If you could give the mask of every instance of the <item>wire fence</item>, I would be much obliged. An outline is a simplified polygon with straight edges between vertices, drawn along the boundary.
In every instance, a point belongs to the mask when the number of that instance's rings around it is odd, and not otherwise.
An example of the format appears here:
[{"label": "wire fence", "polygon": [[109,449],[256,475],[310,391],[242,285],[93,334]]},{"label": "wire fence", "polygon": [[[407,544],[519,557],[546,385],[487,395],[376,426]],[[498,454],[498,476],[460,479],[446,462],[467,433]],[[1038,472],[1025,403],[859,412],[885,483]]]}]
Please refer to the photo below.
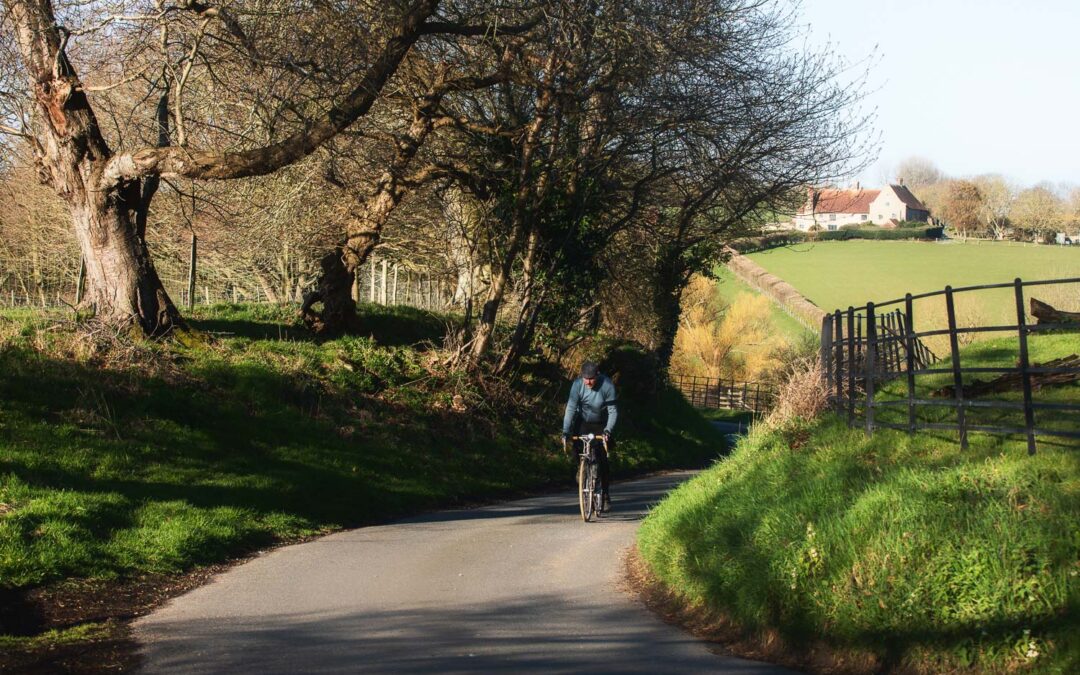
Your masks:
[{"label": "wire fence", "polygon": [[[1029,454],[1036,453],[1036,437],[1080,438],[1080,406],[1072,396],[1057,394],[1057,386],[1080,382],[1080,356],[1057,352],[1038,364],[1031,360],[1031,343],[1036,338],[1080,331],[1080,313],[1061,311],[1030,296],[1032,289],[1055,286],[1080,299],[1080,278],[1028,281],[1017,278],[1014,282],[945,289],[840,311],[824,316],[821,331],[821,359],[831,407],[846,418],[850,426],[863,425],[868,435],[881,428],[898,429],[912,433],[924,429],[957,432],[962,448],[968,447],[968,434],[973,431],[1026,436]],[[995,289],[1012,289],[1016,324],[957,326],[955,296]],[[944,300],[947,327],[916,331],[915,300]],[[985,334],[1009,337],[1007,341],[996,340],[983,350],[975,344],[968,352],[979,365],[964,365],[960,347],[962,338]],[[944,336],[948,341],[948,353],[939,359],[923,340]],[[1072,341],[1060,341],[1058,349],[1068,351]],[[995,376],[988,380],[976,380],[974,376]]]},{"label": "wire fence", "polygon": [[[200,260],[197,241],[193,238],[188,258],[166,252],[155,257],[155,266],[166,292],[181,309],[227,303],[299,303],[317,284],[317,260],[287,260],[268,269],[237,265],[218,265]],[[445,310],[463,302],[458,275],[451,271],[372,256],[355,274],[352,293],[355,300],[386,305],[405,305],[433,311]],[[86,292],[84,271],[78,257],[64,257],[60,259],[34,260],[0,258],[0,307],[41,309],[77,306]]]}]

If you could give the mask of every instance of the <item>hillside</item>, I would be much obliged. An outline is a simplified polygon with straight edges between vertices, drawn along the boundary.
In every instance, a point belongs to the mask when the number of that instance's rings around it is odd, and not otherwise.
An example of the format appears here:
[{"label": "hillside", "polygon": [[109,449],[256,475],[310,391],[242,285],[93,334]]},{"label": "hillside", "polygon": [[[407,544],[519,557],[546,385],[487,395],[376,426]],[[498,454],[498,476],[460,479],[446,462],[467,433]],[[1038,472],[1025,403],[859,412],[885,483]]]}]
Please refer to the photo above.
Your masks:
[{"label": "hillside", "polygon": [[[191,583],[184,573],[284,542],[433,508],[492,500],[573,481],[573,468],[556,441],[566,383],[559,368],[535,362],[515,385],[443,367],[438,347],[450,318],[404,308],[365,307],[361,318],[371,335],[319,342],[290,322],[296,308],[219,306],[200,312],[193,322],[206,340],[194,344],[126,342],[58,315],[0,315],[0,526],[0,668],[44,655],[56,659],[59,644],[119,640],[127,629],[119,620]],[[658,400],[636,393],[633,350],[609,352],[609,364],[625,377],[619,451],[612,470],[623,474],[676,466],[700,465],[724,449],[722,438],[673,391],[661,391]]]}]

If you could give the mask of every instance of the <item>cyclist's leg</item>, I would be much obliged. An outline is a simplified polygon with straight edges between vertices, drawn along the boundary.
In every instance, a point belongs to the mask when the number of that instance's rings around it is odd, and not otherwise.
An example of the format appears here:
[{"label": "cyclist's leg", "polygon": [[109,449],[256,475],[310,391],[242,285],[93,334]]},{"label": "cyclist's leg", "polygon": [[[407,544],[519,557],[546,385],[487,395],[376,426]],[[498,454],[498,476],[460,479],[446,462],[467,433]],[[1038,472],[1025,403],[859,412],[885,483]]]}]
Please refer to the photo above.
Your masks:
[{"label": "cyclist's leg", "polygon": [[[601,450],[599,457],[599,475],[602,493],[604,494],[605,500],[609,499],[610,481],[610,465],[607,451]],[[613,440],[608,440],[608,450],[613,449]]]}]

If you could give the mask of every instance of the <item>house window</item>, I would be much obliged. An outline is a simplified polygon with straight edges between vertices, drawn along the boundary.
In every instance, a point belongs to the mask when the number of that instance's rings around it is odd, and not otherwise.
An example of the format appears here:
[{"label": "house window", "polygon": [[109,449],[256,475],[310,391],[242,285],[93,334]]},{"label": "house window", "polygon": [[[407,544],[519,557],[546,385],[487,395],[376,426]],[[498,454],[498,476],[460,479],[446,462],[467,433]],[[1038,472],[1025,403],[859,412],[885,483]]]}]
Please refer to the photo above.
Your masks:
[{"label": "house window", "polygon": [[861,216],[861,220],[863,221],[867,221],[869,217],[868,214],[862,214]]},{"label": "house window", "polygon": [[838,229],[837,225],[833,224],[829,223],[831,224],[828,224],[828,230],[833,231],[834,231]]},{"label": "house window", "polygon": [[878,220],[883,220],[883,217],[880,213],[877,217]]},{"label": "house window", "polygon": [[836,220],[836,214],[830,214],[829,220],[834,221]]}]

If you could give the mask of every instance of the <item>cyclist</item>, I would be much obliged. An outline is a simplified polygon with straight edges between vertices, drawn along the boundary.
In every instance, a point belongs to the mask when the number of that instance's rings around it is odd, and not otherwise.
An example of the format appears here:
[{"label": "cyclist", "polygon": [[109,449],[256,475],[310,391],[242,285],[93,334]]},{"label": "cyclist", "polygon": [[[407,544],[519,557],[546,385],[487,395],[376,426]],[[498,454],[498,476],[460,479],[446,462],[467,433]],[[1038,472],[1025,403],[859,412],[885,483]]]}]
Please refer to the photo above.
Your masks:
[{"label": "cyclist", "polygon": [[[568,451],[570,436],[591,433],[604,436],[609,450],[613,449],[612,433],[618,417],[615,388],[611,380],[600,372],[596,363],[587,360],[581,367],[580,376],[572,384],[564,415],[562,435],[564,451]],[[609,508],[610,500],[609,496],[610,468],[607,453],[601,449],[599,456],[599,475],[605,510]]]}]

